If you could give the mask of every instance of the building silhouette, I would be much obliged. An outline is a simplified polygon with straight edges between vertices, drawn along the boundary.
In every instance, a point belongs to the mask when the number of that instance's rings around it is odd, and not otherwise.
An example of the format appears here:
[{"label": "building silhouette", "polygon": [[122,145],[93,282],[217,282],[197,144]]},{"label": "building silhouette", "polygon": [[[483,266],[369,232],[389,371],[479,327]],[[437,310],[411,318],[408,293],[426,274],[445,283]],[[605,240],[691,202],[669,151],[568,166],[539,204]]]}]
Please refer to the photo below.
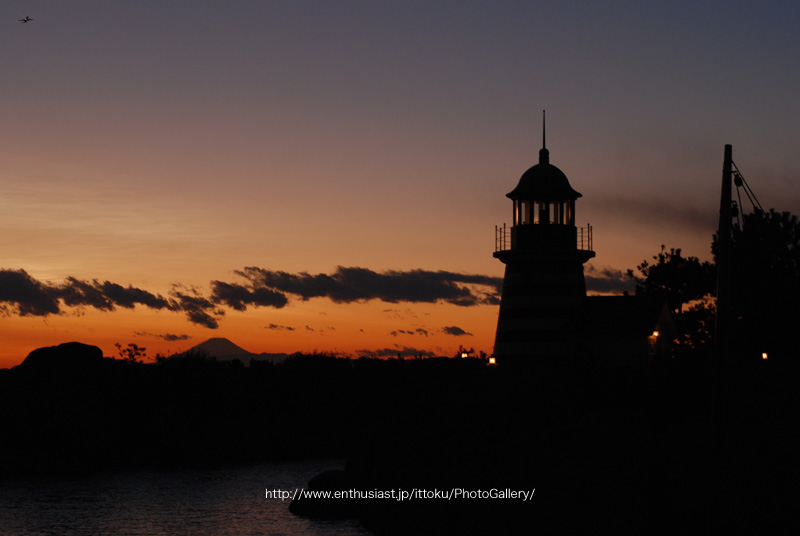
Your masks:
[{"label": "building silhouette", "polygon": [[666,304],[631,296],[587,296],[583,264],[595,256],[592,246],[592,226],[576,227],[576,200],[582,196],[570,184],[565,174],[550,162],[550,156],[543,139],[543,146],[539,153],[539,162],[524,173],[516,187],[507,195],[513,202],[512,226],[496,227],[495,257],[505,264],[505,268],[494,350],[498,364],[561,366],[587,362],[642,367],[649,367],[657,357],[669,354],[669,342],[675,330]]},{"label": "building silhouette", "polygon": [[499,363],[535,359],[539,362],[565,358],[574,352],[574,325],[586,298],[583,264],[593,257],[591,227],[576,228],[576,200],[582,195],[572,188],[565,174],[557,167],[550,163],[549,152],[544,145],[539,154],[539,163],[533,166],[522,175],[517,186],[507,196],[513,201],[513,225],[496,229],[496,245],[494,256],[505,264],[505,269],[494,351]]}]

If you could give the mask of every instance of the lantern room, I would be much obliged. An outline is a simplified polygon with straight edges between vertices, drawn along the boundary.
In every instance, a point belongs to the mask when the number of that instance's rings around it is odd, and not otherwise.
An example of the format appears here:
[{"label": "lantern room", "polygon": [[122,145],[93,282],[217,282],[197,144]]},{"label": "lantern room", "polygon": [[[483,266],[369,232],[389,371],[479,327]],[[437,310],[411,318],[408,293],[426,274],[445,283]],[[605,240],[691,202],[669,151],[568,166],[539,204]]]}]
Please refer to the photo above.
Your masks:
[{"label": "lantern room", "polygon": [[574,214],[575,200],[582,195],[571,187],[565,174],[558,168],[549,163],[549,151],[545,147],[539,151],[539,163],[526,171],[522,176],[516,188],[506,196],[514,201],[514,225],[537,224],[549,224],[574,225]]},{"label": "lantern room", "polygon": [[577,241],[577,230],[575,226],[575,200],[582,195],[571,187],[565,174],[549,162],[549,151],[543,147],[539,153],[539,162],[524,173],[515,189],[506,196],[513,200],[513,226],[511,230],[511,249],[532,249],[556,247],[575,248]]}]

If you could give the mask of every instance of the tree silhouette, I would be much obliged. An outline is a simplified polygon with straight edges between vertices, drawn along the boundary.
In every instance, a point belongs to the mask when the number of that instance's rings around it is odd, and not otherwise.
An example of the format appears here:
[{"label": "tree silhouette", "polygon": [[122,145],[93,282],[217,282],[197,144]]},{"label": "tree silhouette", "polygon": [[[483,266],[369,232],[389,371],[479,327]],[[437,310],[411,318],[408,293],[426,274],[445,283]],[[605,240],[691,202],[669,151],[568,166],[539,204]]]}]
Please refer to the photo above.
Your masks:
[{"label": "tree silhouette", "polygon": [[[763,353],[779,358],[796,353],[797,344],[794,333],[800,321],[800,310],[796,305],[800,300],[800,220],[789,212],[777,212],[772,209],[768,212],[759,210],[742,216],[742,225],[733,227],[731,256],[732,262],[732,281],[733,347],[745,358],[760,359]],[[681,333],[680,350],[691,351],[709,347],[712,340],[715,310],[713,297],[716,293],[716,265],[719,239],[715,233],[711,247],[715,263],[701,262],[695,257],[683,257],[680,249],[667,249],[663,246],[652,262],[645,260],[627,274],[636,281],[636,295],[656,296],[665,300],[675,315],[676,324]]]},{"label": "tree silhouette", "polygon": [[671,248],[668,252],[663,244],[659,253],[653,257],[655,264],[645,260],[637,266],[638,277],[631,268],[627,271],[627,275],[636,281],[636,295],[656,296],[665,300],[673,313],[680,315],[683,311],[683,306],[693,301],[702,299],[714,293],[716,272],[715,267],[707,261],[702,262],[696,257],[683,257],[680,249]]},{"label": "tree silhouette", "polygon": [[680,320],[683,333],[682,345],[679,351],[686,353],[706,352],[706,355],[713,350],[713,337],[715,328],[716,308],[715,298],[709,298],[708,300],[694,303],[688,307],[686,311],[682,313]]},{"label": "tree silhouette", "polygon": [[[654,263],[645,260],[637,266],[638,275],[630,268],[626,274],[636,282],[636,294],[641,296],[656,297],[666,302],[673,314],[678,332],[677,349],[679,353],[708,347],[711,337],[708,326],[713,324],[709,321],[709,315],[713,309],[707,302],[715,291],[716,270],[714,265],[706,261],[701,262],[697,257],[683,257],[680,249],[671,248],[668,252],[663,244],[659,253],[653,257]],[[683,311],[686,304],[690,305],[688,311]]]},{"label": "tree silhouette", "polygon": [[129,343],[125,348],[119,343],[115,343],[116,348],[118,349],[119,359],[129,363],[141,363],[143,358],[147,358],[146,347],[140,347],[134,343]]},{"label": "tree silhouette", "polygon": [[[797,345],[794,334],[800,319],[800,313],[797,304],[800,299],[800,223],[796,215],[772,209],[768,212],[758,211],[742,215],[742,226],[735,226],[732,235],[732,250],[731,297],[733,317],[735,347],[742,353],[742,357],[759,359],[764,351],[772,358],[796,352]],[[718,250],[718,238],[715,234],[711,249],[716,257]]]}]

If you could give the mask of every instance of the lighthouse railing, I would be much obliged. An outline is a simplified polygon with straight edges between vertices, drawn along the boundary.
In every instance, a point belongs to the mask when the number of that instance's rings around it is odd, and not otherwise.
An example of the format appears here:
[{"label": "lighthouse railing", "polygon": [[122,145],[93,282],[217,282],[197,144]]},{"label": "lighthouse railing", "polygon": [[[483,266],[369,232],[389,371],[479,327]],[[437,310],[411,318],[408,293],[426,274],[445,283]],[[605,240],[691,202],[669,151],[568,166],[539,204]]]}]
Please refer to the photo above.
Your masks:
[{"label": "lighthouse railing", "polygon": [[495,226],[495,251],[505,251],[511,249],[511,229],[504,223],[502,227],[500,226]]},{"label": "lighthouse railing", "polygon": [[[495,251],[504,251],[512,249],[511,228],[504,224],[501,226],[495,226]],[[576,249],[581,250],[592,251],[593,241],[592,225],[588,224],[586,227],[576,227]]]},{"label": "lighthouse railing", "polygon": [[577,249],[582,250],[592,251],[592,226],[588,223],[586,227],[581,227],[577,228]]}]

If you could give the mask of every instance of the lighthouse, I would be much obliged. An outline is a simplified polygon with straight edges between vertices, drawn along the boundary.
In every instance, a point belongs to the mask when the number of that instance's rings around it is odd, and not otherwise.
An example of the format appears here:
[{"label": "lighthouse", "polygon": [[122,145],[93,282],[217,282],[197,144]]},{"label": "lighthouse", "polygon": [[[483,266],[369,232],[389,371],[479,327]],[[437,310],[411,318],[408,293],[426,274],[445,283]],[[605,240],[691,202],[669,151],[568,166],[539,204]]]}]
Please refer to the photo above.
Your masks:
[{"label": "lighthouse", "polygon": [[498,364],[557,364],[570,358],[576,347],[575,324],[586,299],[586,291],[583,264],[593,257],[591,226],[576,227],[575,202],[582,195],[572,188],[565,174],[550,162],[550,157],[543,134],[543,146],[539,153],[539,162],[524,173],[516,187],[507,196],[513,203],[512,227],[496,227],[495,257],[505,264],[505,268],[494,350]]}]

